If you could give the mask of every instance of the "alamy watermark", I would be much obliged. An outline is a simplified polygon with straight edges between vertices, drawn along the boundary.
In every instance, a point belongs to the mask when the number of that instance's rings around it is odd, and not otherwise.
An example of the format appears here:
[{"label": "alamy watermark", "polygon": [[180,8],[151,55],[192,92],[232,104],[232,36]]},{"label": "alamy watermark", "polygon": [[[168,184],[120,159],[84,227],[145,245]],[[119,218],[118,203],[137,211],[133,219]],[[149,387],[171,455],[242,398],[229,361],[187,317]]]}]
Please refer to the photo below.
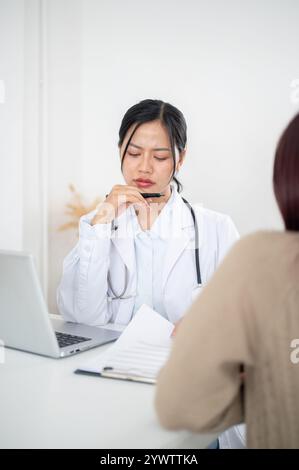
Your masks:
[{"label": "alamy watermark", "polygon": [[[119,216],[113,204],[103,201],[98,204],[95,210],[80,218],[80,226],[82,229],[83,238],[98,239],[103,239],[112,237],[114,239],[134,239],[136,230],[136,226],[133,222],[136,217],[134,210],[134,204],[123,210]],[[169,240],[174,239],[184,238],[190,227],[193,229],[194,223],[190,209],[185,206],[185,204],[181,204],[176,207],[175,213],[172,216],[161,219],[156,231],[160,238]],[[166,204],[164,201],[160,203],[150,202],[150,213],[146,207],[138,205],[138,210],[143,219],[150,223],[150,227]],[[86,223],[89,227],[91,222],[96,213],[103,221],[103,223],[95,224],[93,230],[86,230]],[[124,206],[127,198],[123,195],[118,196],[117,207],[120,208]],[[186,245],[186,249],[194,249],[195,240],[194,237],[190,237],[188,245]],[[202,234],[200,230],[198,237],[198,245],[201,246],[202,240]],[[203,203],[197,203],[195,211],[199,210],[203,207]]]},{"label": "alamy watermark", "polygon": [[290,344],[290,348],[293,349],[291,353],[290,354],[290,359],[293,364],[298,364],[299,362],[299,339],[297,338],[298,339],[293,339]]}]

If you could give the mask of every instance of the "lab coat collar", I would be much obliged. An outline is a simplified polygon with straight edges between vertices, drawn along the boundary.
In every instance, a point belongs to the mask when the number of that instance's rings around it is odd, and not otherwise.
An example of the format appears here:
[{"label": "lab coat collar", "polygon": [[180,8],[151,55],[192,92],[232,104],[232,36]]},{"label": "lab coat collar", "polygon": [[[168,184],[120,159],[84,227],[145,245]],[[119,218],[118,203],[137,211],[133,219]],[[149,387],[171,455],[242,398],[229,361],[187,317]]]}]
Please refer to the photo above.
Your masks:
[{"label": "lab coat collar", "polygon": [[[186,205],[175,187],[173,185],[171,197],[163,209],[160,215],[167,216],[171,221],[169,225],[169,239],[163,265],[163,285],[166,283],[169,273],[180,255],[190,241],[190,230],[184,230],[193,226],[193,220],[189,209]],[[124,213],[115,220],[114,224],[115,228],[112,232],[111,240],[115,246],[128,269],[132,274],[136,269],[136,265],[134,239],[136,225],[133,224],[137,217],[134,209],[131,205]],[[154,228],[158,230],[159,224]],[[160,221],[162,224],[162,216]]]}]

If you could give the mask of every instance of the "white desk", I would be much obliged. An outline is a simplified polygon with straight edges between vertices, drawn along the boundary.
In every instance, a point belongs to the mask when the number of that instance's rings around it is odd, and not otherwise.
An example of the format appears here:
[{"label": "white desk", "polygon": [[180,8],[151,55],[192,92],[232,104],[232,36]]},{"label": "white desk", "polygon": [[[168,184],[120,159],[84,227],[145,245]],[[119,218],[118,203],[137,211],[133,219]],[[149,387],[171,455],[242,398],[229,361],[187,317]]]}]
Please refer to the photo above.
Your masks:
[{"label": "white desk", "polygon": [[5,361],[0,367],[0,448],[97,448],[101,449],[130,448],[204,448],[217,437],[213,435],[196,435],[186,432],[171,432],[163,430],[158,424],[153,405],[155,387],[151,385],[74,374],[75,369],[104,350],[110,345],[97,348],[63,359],[53,359],[5,348]]}]

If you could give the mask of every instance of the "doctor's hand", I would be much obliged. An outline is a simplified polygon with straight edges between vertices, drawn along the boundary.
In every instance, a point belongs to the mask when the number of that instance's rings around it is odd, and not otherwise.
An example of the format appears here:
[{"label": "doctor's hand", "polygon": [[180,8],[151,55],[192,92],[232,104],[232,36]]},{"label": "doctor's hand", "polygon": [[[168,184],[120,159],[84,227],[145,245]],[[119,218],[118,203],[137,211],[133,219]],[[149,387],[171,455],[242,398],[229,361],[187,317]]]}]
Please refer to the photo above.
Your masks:
[{"label": "doctor's hand", "polygon": [[149,203],[141,195],[139,191],[135,186],[123,185],[115,185],[107,196],[105,200],[98,205],[97,212],[91,222],[91,225],[100,224],[104,224],[112,222],[112,220],[120,215],[131,205],[141,206],[147,210],[150,208]]}]

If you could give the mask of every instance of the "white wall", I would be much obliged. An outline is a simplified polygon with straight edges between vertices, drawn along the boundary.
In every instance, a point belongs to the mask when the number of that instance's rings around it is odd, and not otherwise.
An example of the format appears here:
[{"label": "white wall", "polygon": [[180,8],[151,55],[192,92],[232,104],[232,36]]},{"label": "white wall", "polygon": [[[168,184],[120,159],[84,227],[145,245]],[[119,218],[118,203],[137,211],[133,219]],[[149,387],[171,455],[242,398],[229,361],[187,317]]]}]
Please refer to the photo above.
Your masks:
[{"label": "white wall", "polygon": [[47,295],[47,223],[46,196],[47,176],[45,170],[43,125],[43,103],[46,92],[42,89],[43,63],[41,59],[42,39],[41,19],[42,15],[42,0],[0,0],[0,80],[5,90],[5,96],[0,99],[0,210],[1,216],[0,249],[25,250],[33,253],[44,291]]},{"label": "white wall", "polygon": [[23,183],[22,179],[23,163],[23,77],[23,37],[24,33],[23,12],[23,1],[12,1],[8,2],[1,0],[0,5],[0,79],[5,92],[0,104],[0,186],[1,190],[0,203],[1,224],[0,237],[0,249],[22,249],[23,243],[23,214],[22,197]]},{"label": "white wall", "polygon": [[82,134],[84,130],[82,126],[82,105],[84,98],[82,94],[82,83],[83,63],[81,53],[82,47],[81,2],[77,0],[61,1],[51,0],[47,5],[47,32],[48,80],[48,139],[49,145],[48,166],[49,170],[48,175],[49,205],[48,209],[49,235],[49,282],[48,286],[49,298],[49,307],[53,313],[57,311],[55,294],[58,282],[61,275],[63,258],[76,242],[76,231],[59,232],[58,227],[69,220],[65,214],[65,205],[69,200],[68,184],[73,183],[80,189],[84,164],[84,159],[82,151]]},{"label": "white wall", "polygon": [[122,116],[129,106],[144,98],[158,98],[171,102],[183,111],[188,123],[188,154],[181,178],[185,188],[184,194],[193,202],[202,202],[208,207],[228,213],[232,216],[242,234],[261,228],[281,228],[281,222],[273,196],[271,178],[274,148],[282,128],[299,107],[291,98],[291,81],[299,77],[298,49],[299,39],[299,4],[296,0],[222,1],[189,0],[182,2],[129,0],[125,2],[106,0],[52,0],[49,4],[49,87],[51,96],[49,112],[50,146],[49,164],[50,256],[49,272],[51,281],[49,295],[54,309],[54,293],[61,271],[61,260],[75,241],[75,234],[59,234],[56,229],[63,219],[62,208],[67,201],[67,184],[74,182],[88,199],[106,194],[112,185],[121,181],[117,148],[118,130]]},{"label": "white wall", "polygon": [[[274,151],[278,136],[289,119],[299,109],[299,68],[298,55],[299,33],[299,4],[297,0],[254,0],[250,1],[226,0],[147,1],[137,0],[35,0],[42,8],[39,38],[40,54],[39,72],[35,71],[29,52],[36,54],[34,38],[28,32],[28,22],[34,12],[25,14],[25,53],[31,72],[18,73],[23,59],[21,48],[22,13],[12,11],[16,4],[21,10],[23,2],[0,0],[0,6],[4,2],[6,10],[1,9],[0,24],[4,42],[0,45],[6,67],[10,67],[8,88],[14,87],[10,125],[1,126],[7,153],[1,152],[1,165],[5,154],[5,168],[13,174],[11,184],[0,174],[2,214],[17,227],[22,227],[21,193],[22,177],[28,181],[22,162],[20,146],[22,129],[20,93],[25,79],[25,111],[40,119],[33,130],[25,123],[25,140],[28,162],[28,133],[35,158],[30,160],[35,183],[29,196],[26,214],[35,214],[32,221],[38,227],[37,231],[27,228],[27,240],[33,241],[33,234],[37,233],[44,283],[49,276],[49,307],[55,312],[55,290],[60,277],[62,259],[77,240],[75,232],[58,232],[59,225],[68,220],[64,213],[65,205],[69,200],[68,184],[73,182],[89,201],[97,195],[104,196],[114,183],[121,182],[117,149],[118,129],[124,112],[134,103],[148,97],[166,100],[179,107],[185,115],[188,125],[188,154],[180,178],[184,185],[184,194],[191,202],[203,202],[206,207],[231,214],[242,235],[259,228],[281,228],[281,222],[272,193],[271,177]],[[20,236],[5,227],[0,242],[4,247],[21,245]],[[31,74],[35,77],[42,77],[41,95],[36,96],[36,86],[28,78]],[[29,83],[39,110],[28,105]],[[41,202],[34,210],[33,196],[39,187],[43,187],[40,193]],[[10,215],[11,198],[16,210]],[[48,219],[48,233],[43,232]],[[44,207],[48,207],[47,220]],[[5,75],[0,70],[0,80]]]}]

